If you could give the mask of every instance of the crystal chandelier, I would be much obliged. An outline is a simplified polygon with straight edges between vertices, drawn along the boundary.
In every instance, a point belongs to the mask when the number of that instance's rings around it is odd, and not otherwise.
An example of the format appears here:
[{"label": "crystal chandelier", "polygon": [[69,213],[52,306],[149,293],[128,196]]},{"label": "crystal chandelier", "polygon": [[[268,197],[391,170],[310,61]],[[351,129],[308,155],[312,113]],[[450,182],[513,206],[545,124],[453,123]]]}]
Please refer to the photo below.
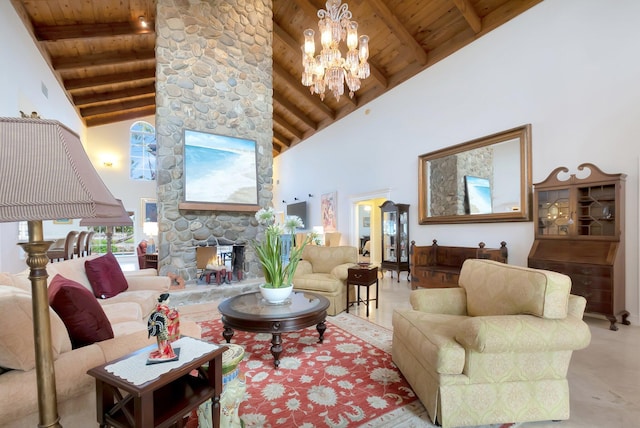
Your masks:
[{"label": "crystal chandelier", "polygon": [[[368,36],[364,35],[358,37],[357,30],[358,26],[357,22],[351,20],[352,14],[346,3],[342,4],[341,0],[327,0],[326,5],[326,10],[320,9],[317,14],[319,20],[318,25],[320,32],[322,49],[319,55],[315,57],[315,49],[314,32],[311,28],[304,31],[303,60],[304,71],[302,75],[302,85],[310,87],[311,94],[318,93],[322,101],[327,88],[339,100],[340,96],[344,94],[344,83],[349,89],[349,95],[352,99],[355,91],[360,88],[362,79],[367,78],[370,74],[370,67],[367,61],[369,55]],[[348,50],[344,59],[339,48],[339,43],[346,40]]]}]

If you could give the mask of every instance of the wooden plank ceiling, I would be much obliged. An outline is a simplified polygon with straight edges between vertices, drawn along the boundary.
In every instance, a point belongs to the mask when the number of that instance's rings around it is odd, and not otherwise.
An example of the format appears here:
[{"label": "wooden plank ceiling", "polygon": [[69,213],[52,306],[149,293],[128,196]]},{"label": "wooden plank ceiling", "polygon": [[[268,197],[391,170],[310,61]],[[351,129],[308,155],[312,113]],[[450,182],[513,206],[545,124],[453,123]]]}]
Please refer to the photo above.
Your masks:
[{"label": "wooden plank ceiling", "polygon": [[[543,0],[346,0],[361,33],[369,36],[371,75],[351,100],[346,94],[338,101],[328,93],[323,102],[300,83],[302,71],[301,57],[302,33],[307,27],[317,31],[317,10],[326,8],[324,0],[273,0],[273,147],[275,155],[304,140],[423,70],[532,7]],[[11,0],[16,10],[35,39],[40,50],[88,127],[143,117],[155,113],[155,32],[156,0]],[[143,27],[141,17],[147,22],[148,28]]]}]

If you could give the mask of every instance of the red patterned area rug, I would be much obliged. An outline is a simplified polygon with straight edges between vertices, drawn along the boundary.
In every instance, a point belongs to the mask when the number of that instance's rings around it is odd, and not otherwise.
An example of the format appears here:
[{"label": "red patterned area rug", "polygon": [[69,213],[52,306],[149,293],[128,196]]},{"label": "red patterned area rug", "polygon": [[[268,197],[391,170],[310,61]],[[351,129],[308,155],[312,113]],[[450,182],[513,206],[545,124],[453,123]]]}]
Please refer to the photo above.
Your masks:
[{"label": "red patterned area rug", "polygon": [[[425,410],[391,359],[392,332],[357,316],[341,314],[328,319],[323,343],[318,343],[318,332],[312,327],[296,332],[282,334],[283,350],[279,369],[275,369],[270,351],[272,335],[235,331],[232,342],[245,347],[245,356],[239,368],[246,378],[247,392],[238,412],[246,427],[271,427],[280,426],[309,428],[316,427],[433,427]],[[223,344],[221,320],[217,319],[200,322],[203,339]],[[494,426],[502,428],[513,426],[508,424]]]}]

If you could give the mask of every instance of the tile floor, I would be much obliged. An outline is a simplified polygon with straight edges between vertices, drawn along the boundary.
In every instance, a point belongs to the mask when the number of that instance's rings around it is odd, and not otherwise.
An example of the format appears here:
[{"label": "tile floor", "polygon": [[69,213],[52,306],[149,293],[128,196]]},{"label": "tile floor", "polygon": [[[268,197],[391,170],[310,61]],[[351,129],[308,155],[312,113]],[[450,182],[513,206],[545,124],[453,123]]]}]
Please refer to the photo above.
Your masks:
[{"label": "tile floor", "polygon": [[[568,374],[571,397],[571,417],[569,421],[530,423],[524,426],[531,428],[623,428],[640,427],[640,327],[620,325],[617,332],[608,330],[609,322],[602,319],[584,316],[591,329],[592,339],[590,346],[583,350],[574,352]],[[406,272],[403,272],[399,283],[395,272],[393,279],[387,272],[379,283],[380,297],[379,308],[375,309],[375,302],[370,303],[369,321],[391,329],[393,310],[399,308],[410,308],[408,297],[411,291],[410,283],[406,279]],[[187,306],[180,309],[182,315],[189,319],[199,320],[209,318],[217,306],[217,302],[208,302],[200,304]],[[364,304],[357,307],[350,307],[350,313],[366,318]],[[362,287],[361,294],[366,290]]]}]

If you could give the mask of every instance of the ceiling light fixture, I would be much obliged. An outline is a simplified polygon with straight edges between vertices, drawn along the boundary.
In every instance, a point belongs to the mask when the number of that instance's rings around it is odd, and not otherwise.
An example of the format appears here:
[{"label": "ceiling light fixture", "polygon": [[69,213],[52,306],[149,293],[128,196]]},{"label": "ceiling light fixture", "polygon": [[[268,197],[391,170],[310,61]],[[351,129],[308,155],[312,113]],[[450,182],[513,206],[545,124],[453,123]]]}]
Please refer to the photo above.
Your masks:
[{"label": "ceiling light fixture", "polygon": [[[364,35],[358,37],[357,30],[358,26],[357,22],[351,20],[352,14],[346,3],[342,4],[341,0],[327,0],[326,5],[326,10],[321,9],[316,13],[319,19],[318,26],[320,30],[322,49],[319,56],[315,56],[315,49],[314,32],[311,28],[304,31],[303,60],[304,71],[302,75],[302,85],[309,86],[312,94],[317,93],[323,101],[326,88],[339,100],[340,96],[344,94],[344,83],[349,87],[349,96],[353,99],[354,92],[360,89],[362,79],[366,79],[370,74],[370,67],[367,61],[369,54],[368,36]],[[344,59],[338,45],[346,39],[347,49],[346,57]]]}]

